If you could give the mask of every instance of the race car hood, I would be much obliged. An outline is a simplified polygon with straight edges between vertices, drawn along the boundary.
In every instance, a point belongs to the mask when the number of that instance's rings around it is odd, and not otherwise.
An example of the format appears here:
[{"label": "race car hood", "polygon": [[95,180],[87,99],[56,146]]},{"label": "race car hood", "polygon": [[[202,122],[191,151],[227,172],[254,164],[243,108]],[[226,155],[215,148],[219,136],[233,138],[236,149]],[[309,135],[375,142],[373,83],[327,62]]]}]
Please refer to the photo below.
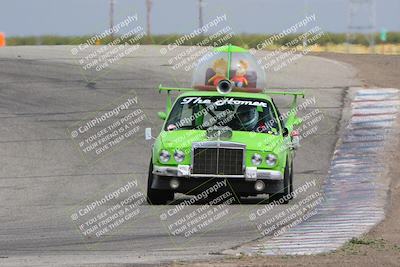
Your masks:
[{"label": "race car hood", "polygon": [[[247,150],[260,151],[274,151],[277,146],[281,143],[282,137],[278,135],[269,134],[263,133],[247,132],[243,131],[232,131],[232,136],[229,138],[222,138],[221,141],[231,142],[245,144]],[[198,142],[215,141],[208,138],[205,130],[177,130],[173,131],[167,131],[163,132],[160,136],[163,147],[167,149],[190,149],[193,142]]]}]

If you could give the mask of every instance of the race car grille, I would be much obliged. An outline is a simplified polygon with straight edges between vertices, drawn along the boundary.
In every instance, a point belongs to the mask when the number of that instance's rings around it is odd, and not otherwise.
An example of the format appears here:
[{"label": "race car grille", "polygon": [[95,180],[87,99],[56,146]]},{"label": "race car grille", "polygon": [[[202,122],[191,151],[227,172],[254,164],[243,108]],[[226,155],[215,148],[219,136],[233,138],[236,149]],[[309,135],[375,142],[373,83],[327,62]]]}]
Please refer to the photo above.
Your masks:
[{"label": "race car grille", "polygon": [[219,148],[194,148],[193,167],[193,174],[199,174],[222,175],[243,175],[243,149]]}]

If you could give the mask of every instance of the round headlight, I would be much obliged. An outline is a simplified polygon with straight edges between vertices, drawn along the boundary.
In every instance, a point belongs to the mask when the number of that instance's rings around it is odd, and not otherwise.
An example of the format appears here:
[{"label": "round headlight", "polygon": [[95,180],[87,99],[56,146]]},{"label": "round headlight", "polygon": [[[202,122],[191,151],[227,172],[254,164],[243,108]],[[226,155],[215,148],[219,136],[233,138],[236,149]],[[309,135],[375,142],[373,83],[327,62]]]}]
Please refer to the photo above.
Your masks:
[{"label": "round headlight", "polygon": [[185,156],[184,152],[177,150],[176,150],[174,154],[174,159],[178,162],[182,162],[184,160]]},{"label": "round headlight", "polygon": [[261,164],[262,162],[262,156],[258,154],[254,154],[251,159],[252,164],[257,166]]},{"label": "round headlight", "polygon": [[277,157],[276,156],[272,154],[268,154],[266,158],[266,162],[268,166],[272,166],[271,167],[276,165],[277,159]]},{"label": "round headlight", "polygon": [[165,150],[162,150],[159,155],[159,158],[161,162],[165,163],[169,161],[171,156],[169,152]]}]

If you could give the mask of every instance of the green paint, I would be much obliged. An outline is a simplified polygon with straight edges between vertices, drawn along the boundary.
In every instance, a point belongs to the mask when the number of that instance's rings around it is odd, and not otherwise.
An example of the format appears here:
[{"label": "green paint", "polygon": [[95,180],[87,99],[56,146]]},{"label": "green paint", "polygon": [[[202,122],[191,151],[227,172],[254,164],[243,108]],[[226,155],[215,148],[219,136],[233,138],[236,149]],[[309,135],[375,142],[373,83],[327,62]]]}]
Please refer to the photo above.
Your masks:
[{"label": "green paint", "polygon": [[[265,161],[257,168],[266,169],[271,169],[283,172],[286,164],[286,159],[292,151],[289,147],[286,147],[284,142],[288,139],[295,126],[301,124],[302,120],[296,115],[297,97],[304,97],[304,92],[289,92],[265,91],[261,93],[233,92],[228,94],[224,94],[223,97],[232,97],[268,101],[272,107],[277,121],[278,119],[277,112],[271,101],[271,95],[291,96],[293,99],[290,108],[291,111],[284,126],[288,129],[289,134],[287,138],[282,136],[283,129],[280,127],[274,134],[240,131],[234,131],[232,137],[229,142],[241,143],[246,145],[246,157],[245,162],[246,166],[253,167],[251,160],[252,154],[257,153],[264,157],[269,153],[274,153],[278,158],[278,163],[272,167],[268,166]],[[178,148],[183,151],[191,151],[191,146],[193,142],[204,142],[208,141],[204,130],[190,130],[184,129],[172,131],[165,131],[167,120],[166,118],[160,135],[157,138],[153,150],[153,154],[154,164],[159,165],[164,165],[177,166],[178,164],[173,158],[167,163],[161,163],[158,159],[159,152],[164,149],[168,151],[172,154]],[[180,91],[184,92],[175,100],[174,106],[179,98],[197,96],[204,97],[221,96],[217,91],[200,91],[190,88],[185,88],[163,87],[160,85],[159,90],[167,92],[169,97],[171,91]],[[179,164],[191,164],[191,156],[188,152],[183,162]],[[165,115],[168,117],[173,105],[170,106],[170,102],[167,102],[167,112]],[[182,147],[182,140],[185,140],[186,147]],[[164,114],[157,114],[164,119]]]},{"label": "green paint", "polygon": [[230,44],[228,47],[228,62],[227,75],[227,79],[230,80],[230,74],[231,64],[231,60],[232,50],[231,52],[232,47]]},{"label": "green paint", "polygon": [[218,47],[214,48],[214,50],[212,51],[218,52],[222,52],[229,53],[227,52],[238,53],[247,53],[248,51],[249,50],[236,46],[232,45],[228,45],[226,46]]}]

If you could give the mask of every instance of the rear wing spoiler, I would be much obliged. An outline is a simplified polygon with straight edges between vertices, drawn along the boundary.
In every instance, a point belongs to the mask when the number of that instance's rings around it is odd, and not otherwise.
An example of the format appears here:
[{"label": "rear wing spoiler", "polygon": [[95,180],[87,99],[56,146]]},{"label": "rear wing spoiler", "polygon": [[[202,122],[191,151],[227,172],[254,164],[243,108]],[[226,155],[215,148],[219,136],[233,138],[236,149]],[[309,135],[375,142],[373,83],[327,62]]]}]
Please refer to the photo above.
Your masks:
[{"label": "rear wing spoiler", "polygon": [[289,132],[293,131],[294,126],[299,125],[302,123],[302,119],[298,117],[297,116],[297,110],[298,112],[297,105],[297,97],[301,97],[304,98],[305,96],[304,92],[287,92],[269,91],[265,91],[263,92],[269,95],[275,95],[292,96],[293,98],[292,102],[290,106],[290,109],[287,115],[286,125],[285,125]]},{"label": "rear wing spoiler", "polygon": [[168,93],[171,91],[195,91],[195,89],[191,88],[187,88],[171,87],[164,87],[160,84],[158,88],[160,93],[163,91],[166,91]]},{"label": "rear wing spoiler", "polygon": [[[304,92],[294,92],[282,91],[284,92],[276,91],[263,91],[262,93],[269,95],[280,95],[287,96],[285,95],[296,96],[294,97],[301,96],[303,99],[305,96]],[[177,91],[181,92],[188,91],[196,91],[196,89],[192,88],[188,88],[170,87],[165,87],[160,84],[158,88],[160,93],[165,90],[168,94],[171,91]]]},{"label": "rear wing spoiler", "polygon": [[287,92],[271,91],[264,91],[262,92],[268,95],[280,95],[287,96],[285,95],[295,96],[293,97],[301,96],[303,99],[305,96],[304,92]]},{"label": "rear wing spoiler", "polygon": [[167,114],[171,111],[172,107],[172,100],[170,94],[171,91],[176,91],[180,92],[187,91],[192,91],[196,90],[192,88],[188,88],[170,87],[164,87],[160,84],[158,88],[159,89],[159,93],[163,92],[163,91],[167,92],[166,109],[166,114]]}]

